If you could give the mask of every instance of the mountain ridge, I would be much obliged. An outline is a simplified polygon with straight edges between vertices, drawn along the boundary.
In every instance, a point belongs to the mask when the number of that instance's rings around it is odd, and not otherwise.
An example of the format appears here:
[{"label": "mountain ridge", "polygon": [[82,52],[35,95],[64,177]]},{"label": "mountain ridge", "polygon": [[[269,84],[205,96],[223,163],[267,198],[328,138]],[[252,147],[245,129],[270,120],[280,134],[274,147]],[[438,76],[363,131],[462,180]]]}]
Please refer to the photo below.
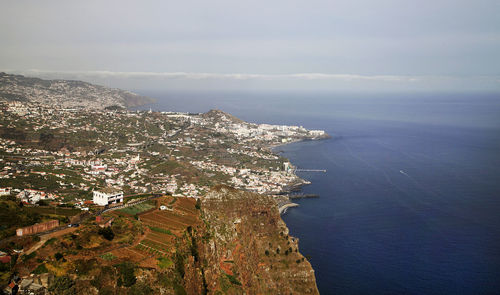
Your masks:
[{"label": "mountain ridge", "polygon": [[130,108],[154,102],[153,98],[139,95],[133,92],[94,84],[78,80],[66,80],[62,79],[48,80],[20,75],[10,74],[4,72],[0,72],[0,97],[10,101],[24,101],[37,102],[49,105],[57,105],[64,108],[103,109],[108,108]]}]

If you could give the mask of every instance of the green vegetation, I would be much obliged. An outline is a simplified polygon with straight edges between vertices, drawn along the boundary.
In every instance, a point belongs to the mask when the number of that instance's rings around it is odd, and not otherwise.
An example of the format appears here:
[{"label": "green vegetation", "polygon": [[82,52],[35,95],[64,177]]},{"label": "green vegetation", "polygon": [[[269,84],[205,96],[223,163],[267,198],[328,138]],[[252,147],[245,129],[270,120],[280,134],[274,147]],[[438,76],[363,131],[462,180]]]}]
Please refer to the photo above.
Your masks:
[{"label": "green vegetation", "polygon": [[109,253],[106,253],[102,255],[101,254],[101,258],[104,258],[102,259],[110,261],[116,258],[112,253],[108,252]]},{"label": "green vegetation", "polygon": [[156,227],[150,226],[148,226],[151,230],[157,232],[165,234],[173,235],[173,234],[170,230]]},{"label": "green vegetation", "polygon": [[0,187],[11,187],[19,189],[23,189],[28,187],[32,187],[49,192],[52,192],[56,190],[61,188],[59,184],[58,185],[59,178],[52,175],[45,175],[45,176],[34,174],[30,174],[28,175],[24,175],[16,177],[17,178],[0,179]]},{"label": "green vegetation", "polygon": [[59,252],[57,252],[56,254],[55,252],[54,258],[58,261],[64,258],[63,254]]},{"label": "green vegetation", "polygon": [[43,247],[45,247],[54,243],[57,239],[56,238],[52,238],[48,240],[44,243]]},{"label": "green vegetation", "polygon": [[39,222],[42,220],[42,216],[38,213],[27,210],[27,207],[21,206],[13,197],[9,198],[3,197],[0,201],[0,239],[2,239],[15,234],[15,228],[31,225]]},{"label": "green vegetation", "polygon": [[117,211],[125,213],[127,214],[134,215],[151,209],[155,208],[155,204],[154,201],[150,200],[143,203],[128,207],[119,210]]},{"label": "green vegetation", "polygon": [[175,256],[175,268],[177,272],[181,277],[182,278],[184,278],[185,272],[185,268],[184,263],[185,257],[179,253],[176,253]]},{"label": "green vegetation", "polygon": [[74,287],[75,283],[69,276],[59,276],[61,277],[56,277],[52,283],[49,287],[49,292],[50,290],[51,294],[64,295],[76,294],[75,285]]},{"label": "green vegetation", "polygon": [[96,268],[100,267],[100,266],[97,261],[97,259],[78,259],[74,261],[74,266],[76,274],[80,276],[89,274],[90,272]]},{"label": "green vegetation", "polygon": [[152,294],[153,290],[149,285],[142,283],[136,283],[128,290],[127,295],[148,295]]},{"label": "green vegetation", "polygon": [[165,257],[161,257],[159,258],[158,259],[158,266],[162,269],[166,269],[170,267],[174,264],[169,258]]},{"label": "green vegetation", "polygon": [[235,276],[227,274],[225,274],[226,276],[232,284],[241,286],[242,285],[240,281],[239,283],[239,279],[238,281]]},{"label": "green vegetation", "polygon": [[133,200],[139,199],[147,197],[149,197],[153,194],[141,194],[139,195],[128,197],[124,199],[124,203],[126,204]]},{"label": "green vegetation", "polygon": [[21,258],[22,261],[25,262],[33,258],[37,255],[36,251],[35,251],[31,253],[26,255],[23,255]]},{"label": "green vegetation", "polygon": [[37,213],[41,215],[58,215],[67,217],[72,216],[74,216],[80,213],[82,211],[79,209],[73,208],[53,207],[27,207],[25,208],[28,212]]},{"label": "green vegetation", "polygon": [[175,281],[173,286],[174,288],[175,295],[187,295],[187,293],[182,285],[176,282]]},{"label": "green vegetation", "polygon": [[119,271],[118,286],[130,287],[136,283],[137,279],[135,276],[135,265],[132,263],[127,261],[120,264],[115,267],[117,267]]},{"label": "green vegetation", "polygon": [[103,227],[105,228],[101,228],[98,230],[98,234],[102,236],[106,239],[110,241],[116,236],[111,228],[111,227]]},{"label": "green vegetation", "polygon": [[48,271],[48,270],[45,264],[41,264],[39,265],[38,265],[32,273],[34,274],[38,274],[47,273]]}]

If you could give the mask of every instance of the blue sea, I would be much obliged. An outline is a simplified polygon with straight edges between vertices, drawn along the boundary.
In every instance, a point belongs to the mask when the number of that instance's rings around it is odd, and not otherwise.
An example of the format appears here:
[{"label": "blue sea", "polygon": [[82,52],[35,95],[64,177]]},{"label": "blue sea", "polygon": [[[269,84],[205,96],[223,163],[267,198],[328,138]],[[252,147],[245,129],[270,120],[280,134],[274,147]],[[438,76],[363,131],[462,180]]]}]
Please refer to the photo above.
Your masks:
[{"label": "blue sea", "polygon": [[250,122],[300,125],[309,128],[326,130],[333,138],[328,140],[296,143],[277,148],[299,168],[326,169],[326,173],[303,172],[298,175],[313,182],[302,189],[306,193],[320,194],[320,198],[297,200],[300,206],[289,210],[283,217],[293,236],[300,238],[300,251],[307,256],[316,272],[317,283],[321,294],[500,294],[500,95],[484,93],[439,93],[387,94],[307,92],[292,93],[282,92],[158,92],[138,91],[142,94],[157,98],[158,103],[143,108],[159,110],[202,112],[218,108]]}]

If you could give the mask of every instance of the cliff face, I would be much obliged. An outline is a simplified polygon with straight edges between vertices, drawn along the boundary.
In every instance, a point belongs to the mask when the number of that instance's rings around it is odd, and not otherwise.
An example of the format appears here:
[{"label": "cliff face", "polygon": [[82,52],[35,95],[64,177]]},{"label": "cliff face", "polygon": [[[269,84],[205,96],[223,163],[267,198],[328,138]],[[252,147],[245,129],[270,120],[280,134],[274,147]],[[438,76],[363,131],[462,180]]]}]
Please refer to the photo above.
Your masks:
[{"label": "cliff face", "polygon": [[298,250],[298,239],[289,236],[288,229],[280,216],[275,202],[266,196],[236,190],[223,186],[213,189],[202,201],[202,216],[205,221],[208,241],[203,244],[202,254],[206,261],[204,269],[204,275],[209,292],[221,291],[228,294],[318,294],[313,270],[310,264]]}]

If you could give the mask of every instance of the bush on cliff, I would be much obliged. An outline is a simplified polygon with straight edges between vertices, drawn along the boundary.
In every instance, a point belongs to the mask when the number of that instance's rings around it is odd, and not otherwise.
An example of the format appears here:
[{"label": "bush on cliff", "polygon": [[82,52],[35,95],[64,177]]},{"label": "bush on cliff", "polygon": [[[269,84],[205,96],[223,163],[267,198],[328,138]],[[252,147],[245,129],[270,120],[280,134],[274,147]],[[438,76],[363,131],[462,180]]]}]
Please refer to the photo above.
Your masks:
[{"label": "bush on cliff", "polygon": [[114,233],[110,227],[106,227],[104,228],[100,228],[98,232],[98,233],[106,239],[110,241],[113,240],[114,236]]}]

